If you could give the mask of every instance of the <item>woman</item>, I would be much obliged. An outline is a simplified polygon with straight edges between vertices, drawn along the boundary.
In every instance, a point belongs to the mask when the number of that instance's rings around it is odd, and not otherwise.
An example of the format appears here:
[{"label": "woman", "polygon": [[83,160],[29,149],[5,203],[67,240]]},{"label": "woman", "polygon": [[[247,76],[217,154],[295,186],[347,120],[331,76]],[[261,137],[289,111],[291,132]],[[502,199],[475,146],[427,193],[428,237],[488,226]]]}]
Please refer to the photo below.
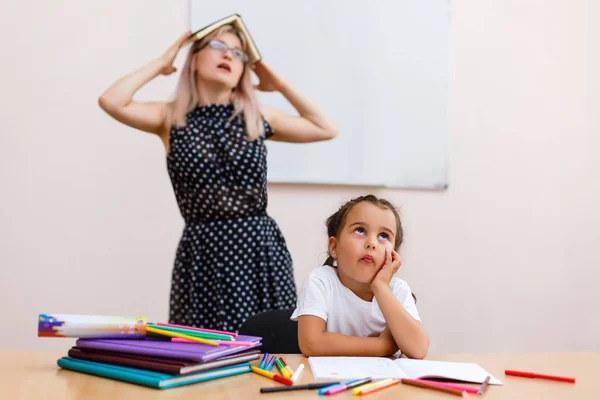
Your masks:
[{"label": "woman", "polygon": [[[236,331],[247,317],[266,310],[296,307],[296,294],[291,259],[284,238],[275,222],[266,213],[267,202],[266,139],[288,142],[312,142],[331,139],[337,135],[337,128],[317,106],[280,77],[263,62],[251,66],[248,62],[246,37],[231,25],[226,25],[192,44],[181,75],[175,100],[171,102],[135,102],[132,97],[142,86],[160,74],[169,75],[177,70],[172,65],[178,51],[190,36],[190,32],[185,33],[159,58],[117,81],[100,96],[99,105],[112,117],[128,126],[160,136],[166,148],[168,170],[185,226],[177,251],[172,278],[169,319],[171,323],[231,331]],[[298,110],[299,116],[291,116],[269,107],[258,104],[251,81],[251,67],[260,79],[256,89],[264,91],[278,91]]]}]

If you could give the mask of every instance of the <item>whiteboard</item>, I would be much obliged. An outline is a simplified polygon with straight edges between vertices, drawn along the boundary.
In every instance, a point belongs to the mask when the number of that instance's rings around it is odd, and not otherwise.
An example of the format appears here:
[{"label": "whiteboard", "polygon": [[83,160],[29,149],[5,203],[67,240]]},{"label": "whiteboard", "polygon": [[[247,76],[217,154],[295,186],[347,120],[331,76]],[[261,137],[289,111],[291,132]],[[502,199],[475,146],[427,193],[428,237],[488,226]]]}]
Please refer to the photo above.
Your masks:
[{"label": "whiteboard", "polygon": [[[263,0],[234,0],[215,2],[191,0],[191,29],[196,30],[234,12],[240,14],[254,39],[265,61],[294,86],[317,103],[340,128],[339,136],[330,141],[307,144],[296,144],[268,142],[268,178],[270,182],[327,184],[442,189],[447,187],[447,153],[450,7],[448,0],[311,0],[299,1]],[[259,101],[294,115],[296,110],[278,93],[259,93]]]}]

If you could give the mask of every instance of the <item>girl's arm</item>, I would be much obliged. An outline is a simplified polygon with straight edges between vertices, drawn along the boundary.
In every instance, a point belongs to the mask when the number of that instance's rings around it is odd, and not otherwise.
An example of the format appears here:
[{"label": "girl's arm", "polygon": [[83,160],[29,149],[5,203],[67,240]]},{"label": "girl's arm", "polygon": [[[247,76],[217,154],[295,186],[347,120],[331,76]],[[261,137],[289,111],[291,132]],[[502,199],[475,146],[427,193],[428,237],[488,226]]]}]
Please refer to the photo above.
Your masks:
[{"label": "girl's arm", "polygon": [[390,286],[390,281],[393,274],[400,268],[400,259],[398,253],[392,250],[386,249],[386,261],[380,271],[376,276],[371,284],[375,296],[397,346],[401,349],[402,353],[411,358],[422,359],[427,355],[430,341],[428,335],[420,321],[417,320],[410,315],[393,293]]},{"label": "girl's arm", "polygon": [[402,353],[411,358],[422,359],[427,355],[430,341],[428,335],[420,321],[413,318],[405,309],[395,296],[388,284],[387,287],[382,286],[374,291],[376,297],[379,305],[397,346],[401,349]]},{"label": "girl's arm", "polygon": [[379,337],[359,337],[351,336],[330,332],[325,332],[326,321],[319,317],[311,315],[298,316],[298,338],[300,349],[305,357],[314,356],[388,356],[394,354],[398,348],[388,328]]},{"label": "girl's arm", "polygon": [[254,65],[254,71],[260,79],[257,89],[263,91],[278,91],[292,104],[300,116],[292,116],[267,106],[261,106],[262,113],[273,129],[274,135],[269,139],[277,141],[303,143],[327,140],[335,137],[338,132],[338,127],[326,117],[324,113],[316,104],[301,93],[288,82],[279,77],[268,65],[261,61]]}]

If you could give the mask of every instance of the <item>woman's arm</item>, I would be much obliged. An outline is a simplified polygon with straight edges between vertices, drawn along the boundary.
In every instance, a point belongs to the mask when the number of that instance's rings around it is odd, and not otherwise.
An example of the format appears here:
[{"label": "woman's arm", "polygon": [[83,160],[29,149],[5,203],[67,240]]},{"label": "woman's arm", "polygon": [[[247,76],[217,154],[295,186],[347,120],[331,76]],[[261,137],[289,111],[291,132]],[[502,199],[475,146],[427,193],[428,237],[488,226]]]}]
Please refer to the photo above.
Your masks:
[{"label": "woman's arm", "polygon": [[269,139],[278,141],[303,143],[327,140],[335,137],[338,132],[338,127],[328,119],[322,110],[312,101],[301,93],[288,82],[279,77],[268,65],[261,61],[254,65],[254,71],[260,79],[257,89],[263,91],[279,91],[294,107],[298,112],[300,116],[292,116],[267,106],[261,106],[261,111],[273,129],[274,135]]},{"label": "woman's arm", "polygon": [[98,101],[101,108],[118,121],[137,129],[151,133],[162,135],[167,131],[166,123],[166,114],[169,103],[163,102],[139,102],[133,101],[134,94],[145,84],[160,74],[168,75],[176,71],[172,64],[179,49],[190,35],[186,32],[159,58],[120,79],[113,84],[100,96]]},{"label": "woman's arm", "polygon": [[388,356],[394,354],[398,349],[394,339],[387,328],[379,337],[359,337],[351,336],[325,331],[326,322],[321,318],[311,315],[298,316],[298,338],[300,349],[305,357],[314,356]]},{"label": "woman's arm", "polygon": [[[399,347],[403,354],[411,358],[422,359],[427,355],[430,341],[428,335],[420,321],[417,320],[410,315],[393,293],[390,286],[390,281],[393,274],[400,268],[400,258],[397,252],[386,249],[386,261],[376,276],[371,284],[373,292],[397,346]],[[412,296],[409,292],[407,296]]]}]

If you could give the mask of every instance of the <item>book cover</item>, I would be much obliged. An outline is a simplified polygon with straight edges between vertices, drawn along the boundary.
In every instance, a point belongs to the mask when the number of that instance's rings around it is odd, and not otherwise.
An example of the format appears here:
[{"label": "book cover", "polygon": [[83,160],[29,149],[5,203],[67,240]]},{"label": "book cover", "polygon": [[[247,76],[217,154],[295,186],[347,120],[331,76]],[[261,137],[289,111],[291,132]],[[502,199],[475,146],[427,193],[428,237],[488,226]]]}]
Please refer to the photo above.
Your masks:
[{"label": "book cover", "polygon": [[69,357],[64,357],[56,361],[58,366],[65,369],[108,378],[137,384],[160,389],[165,389],[227,377],[244,373],[250,372],[250,362],[243,363],[193,374],[183,375],[173,375],[133,368],[90,361],[77,359]]},{"label": "book cover", "polygon": [[80,339],[76,341],[76,346],[80,348],[87,348],[125,353],[151,356],[199,362],[207,362],[218,358],[243,352],[261,345],[261,337],[238,335],[236,339],[240,341],[251,342],[255,344],[252,346],[214,346],[198,343],[179,343],[167,341],[145,340],[109,339]]},{"label": "book cover", "polygon": [[38,319],[38,337],[67,337],[90,338],[118,338],[141,339],[145,338],[147,322],[145,317],[137,316],[110,316],[88,315],[62,314],[39,314]]},{"label": "book cover", "polygon": [[255,63],[263,59],[253,39],[239,14],[232,14],[232,15],[225,17],[206,26],[198,30],[191,35],[189,41],[196,41],[201,39],[223,26],[228,25],[232,25],[242,33],[246,39],[248,46],[247,52],[249,57],[249,63]]},{"label": "book cover", "polygon": [[260,357],[259,350],[254,350],[230,356],[222,357],[213,361],[200,363],[148,356],[129,354],[102,350],[88,349],[74,347],[69,350],[68,355],[73,358],[110,364],[142,369],[174,375],[181,375],[199,372],[255,360]]}]

